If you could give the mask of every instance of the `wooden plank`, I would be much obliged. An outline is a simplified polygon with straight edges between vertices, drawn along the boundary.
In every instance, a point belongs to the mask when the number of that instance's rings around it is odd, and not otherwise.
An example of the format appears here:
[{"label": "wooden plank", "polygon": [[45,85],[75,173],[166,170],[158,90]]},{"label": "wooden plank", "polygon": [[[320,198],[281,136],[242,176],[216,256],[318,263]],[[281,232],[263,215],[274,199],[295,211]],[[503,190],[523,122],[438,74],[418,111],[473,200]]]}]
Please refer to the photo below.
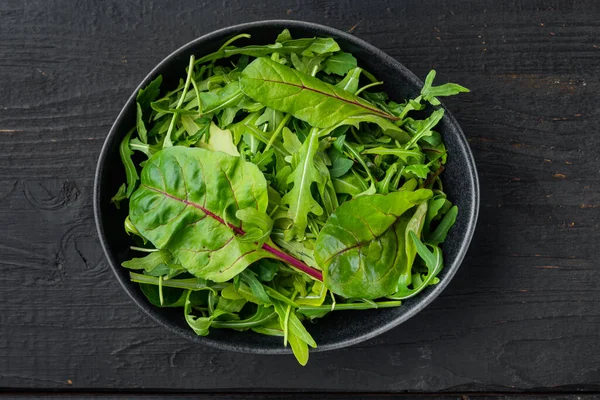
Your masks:
[{"label": "wooden plank", "polygon": [[[573,387],[591,390],[600,388],[599,240],[598,131],[600,56],[598,5],[592,1],[517,1],[347,2],[310,0],[270,2],[118,1],[76,3],[58,1],[0,1],[0,134],[3,140],[0,155],[0,268],[0,388],[246,390],[420,391],[467,391]],[[480,171],[482,198],[480,222],[470,254],[449,289],[426,310],[402,326],[362,345],[312,356],[309,365],[301,369],[291,357],[243,355],[193,345],[157,327],[129,300],[109,271],[96,238],[91,209],[92,181],[97,156],[108,129],[134,87],[156,63],[177,47],[202,34],[235,23],[268,18],[304,19],[348,30],[390,53],[421,77],[434,66],[440,79],[465,84],[473,93],[447,101],[469,137]]]}]

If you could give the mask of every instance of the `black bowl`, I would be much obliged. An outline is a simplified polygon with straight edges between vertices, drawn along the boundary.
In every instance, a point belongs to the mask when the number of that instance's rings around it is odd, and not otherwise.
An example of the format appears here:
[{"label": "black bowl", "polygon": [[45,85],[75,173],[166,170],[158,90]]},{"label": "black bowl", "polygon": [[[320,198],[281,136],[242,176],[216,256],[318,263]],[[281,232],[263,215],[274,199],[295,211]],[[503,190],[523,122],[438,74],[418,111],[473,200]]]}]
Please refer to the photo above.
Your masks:
[{"label": "black bowl", "polygon": [[[120,266],[122,262],[132,257],[129,247],[132,243],[122,227],[127,210],[118,210],[109,202],[125,178],[118,150],[119,143],[130,128],[135,125],[136,111],[135,94],[158,75],[163,74],[163,88],[176,87],[193,53],[198,57],[216,50],[228,39],[239,33],[249,33],[253,38],[243,43],[263,44],[272,43],[282,29],[289,28],[294,38],[321,36],[335,38],[344,50],[356,56],[360,65],[385,82],[383,89],[397,100],[414,97],[419,94],[423,82],[401,64],[373,46],[347,33],[321,25],[297,21],[276,20],[243,24],[219,30],[201,37],[178,49],[156,66],[135,90],[120,113],[110,131],[100,154],[95,178],[94,201],[95,216],[99,237],[108,260],[118,280],[137,305],[162,326],[196,343],[234,351],[265,354],[290,353],[289,349],[282,346],[280,338],[265,336],[253,333],[214,329],[208,337],[199,337],[187,326],[181,309],[157,308],[149,303],[136,283],[129,282],[128,270]],[[424,290],[420,295],[405,301],[400,308],[332,313],[314,324],[308,324],[308,328],[318,345],[316,351],[331,350],[355,344],[376,336],[404,322],[433,301],[448,284],[462,262],[474,232],[479,206],[479,186],[475,164],[465,136],[449,110],[438,126],[448,150],[448,162],[442,178],[449,199],[459,207],[458,218],[443,246],[446,265],[439,276],[441,282]]]}]

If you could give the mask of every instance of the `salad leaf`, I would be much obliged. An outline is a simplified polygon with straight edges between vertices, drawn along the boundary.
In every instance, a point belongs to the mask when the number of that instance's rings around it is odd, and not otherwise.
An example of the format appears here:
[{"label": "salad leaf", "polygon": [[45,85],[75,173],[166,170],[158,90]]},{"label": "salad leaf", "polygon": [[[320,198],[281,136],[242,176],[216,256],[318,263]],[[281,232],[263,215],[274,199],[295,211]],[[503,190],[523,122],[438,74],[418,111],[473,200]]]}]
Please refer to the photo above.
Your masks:
[{"label": "salad leaf", "polygon": [[335,87],[309,75],[282,65],[268,58],[257,58],[245,68],[240,79],[241,89],[251,98],[279,111],[291,114],[317,128],[328,128],[334,126],[351,117],[371,115],[394,121],[399,118],[388,114],[362,99],[344,90]]},{"label": "salad leaf", "polygon": [[400,235],[395,228],[400,217],[414,206],[427,201],[432,195],[431,190],[421,189],[413,192],[405,191],[394,192],[387,195],[364,196],[343,203],[331,216],[321,231],[315,244],[315,259],[324,270],[324,282],[330,290],[344,297],[357,297],[369,299],[375,299],[394,293],[403,266],[404,234]]},{"label": "salad leaf", "polygon": [[308,213],[319,215],[323,214],[323,209],[313,197],[311,193],[311,185],[316,182],[320,182],[322,177],[315,165],[313,160],[318,149],[318,131],[314,128],[305,142],[300,148],[298,154],[298,162],[293,171],[288,178],[288,183],[293,183],[293,187],[282,199],[282,203],[289,205],[288,216],[293,221],[293,225],[288,231],[286,237],[289,239],[294,238],[303,239],[308,222]]}]

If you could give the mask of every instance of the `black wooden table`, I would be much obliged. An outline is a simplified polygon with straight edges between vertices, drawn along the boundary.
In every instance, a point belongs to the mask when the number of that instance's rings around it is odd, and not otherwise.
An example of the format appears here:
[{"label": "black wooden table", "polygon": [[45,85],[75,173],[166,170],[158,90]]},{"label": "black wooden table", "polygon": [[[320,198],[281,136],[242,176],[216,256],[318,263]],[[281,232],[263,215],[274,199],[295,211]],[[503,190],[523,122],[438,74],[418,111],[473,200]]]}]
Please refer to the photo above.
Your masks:
[{"label": "black wooden table", "polygon": [[[600,169],[600,4],[593,1],[286,1],[5,1],[0,2],[0,385],[8,392],[34,395],[44,392],[110,393],[124,391],[142,398],[148,393],[203,392],[276,394],[270,398],[293,398],[283,392],[337,393],[336,399],[371,391],[383,397],[396,393],[431,393],[450,399],[485,396],[519,397],[520,392],[566,398],[593,398],[600,390],[600,185],[597,180]],[[312,355],[308,367],[300,368],[292,357],[236,354],[193,345],[155,325],[125,294],[109,269],[97,240],[92,213],[92,186],[96,160],[106,134],[129,95],[151,68],[174,49],[205,33],[235,23],[276,18],[299,19],[326,24],[353,33],[392,55],[422,78],[433,67],[441,81],[460,82],[473,92],[447,101],[468,137],[479,168],[482,196],[479,225],[467,259],[447,290],[428,308],[403,325],[375,339],[347,349]]]}]

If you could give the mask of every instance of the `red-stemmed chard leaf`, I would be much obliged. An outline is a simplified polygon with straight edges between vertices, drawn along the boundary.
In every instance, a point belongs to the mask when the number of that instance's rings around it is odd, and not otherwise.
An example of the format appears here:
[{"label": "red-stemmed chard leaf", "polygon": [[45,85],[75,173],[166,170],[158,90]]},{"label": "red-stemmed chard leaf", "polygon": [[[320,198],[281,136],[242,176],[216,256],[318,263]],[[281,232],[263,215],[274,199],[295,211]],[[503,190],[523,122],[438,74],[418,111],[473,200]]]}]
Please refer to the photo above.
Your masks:
[{"label": "red-stemmed chard leaf", "polygon": [[238,239],[245,234],[243,223],[235,216],[238,210],[253,208],[261,212],[266,212],[268,202],[266,181],[259,169],[253,164],[220,152],[213,152],[203,149],[174,146],[164,149],[147,160],[141,173],[141,185],[131,197],[130,208],[130,219],[142,236],[149,240],[159,249],[169,250],[184,268],[196,276],[218,282],[227,281],[244,270],[248,265],[262,258],[275,258],[294,266],[318,280],[322,280],[321,272],[305,264],[280,250],[269,239],[263,245]]}]

